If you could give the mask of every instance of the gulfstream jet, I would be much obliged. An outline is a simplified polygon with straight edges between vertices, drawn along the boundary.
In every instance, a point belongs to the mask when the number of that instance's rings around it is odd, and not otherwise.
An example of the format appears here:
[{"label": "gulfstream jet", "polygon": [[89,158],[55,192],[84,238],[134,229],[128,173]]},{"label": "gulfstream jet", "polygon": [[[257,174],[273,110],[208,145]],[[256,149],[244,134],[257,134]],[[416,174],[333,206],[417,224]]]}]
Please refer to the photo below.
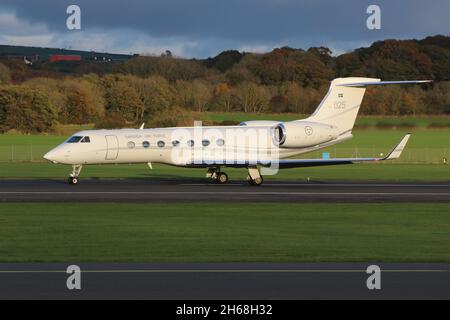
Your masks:
[{"label": "gulfstream jet", "polygon": [[381,161],[398,159],[411,134],[406,134],[403,138],[386,156],[379,158],[342,158],[296,159],[291,157],[331,146],[352,138],[352,131],[367,86],[394,84],[415,84],[431,82],[427,80],[413,81],[381,81],[380,79],[351,77],[333,79],[327,93],[313,114],[307,118],[288,122],[272,121],[248,121],[236,126],[211,126],[203,127],[197,123],[192,127],[153,128],[145,129],[143,124],[139,129],[95,130],[79,131],[63,143],[47,153],[44,158],[54,163],[72,165],[73,169],[68,182],[76,185],[83,165],[94,164],[143,163],[152,167],[152,163],[162,163],[177,166],[207,169],[207,178],[218,183],[227,183],[228,177],[222,169],[228,167],[246,168],[248,172],[247,181],[252,185],[262,185],[263,175],[274,174],[280,169],[300,167],[321,166]]}]

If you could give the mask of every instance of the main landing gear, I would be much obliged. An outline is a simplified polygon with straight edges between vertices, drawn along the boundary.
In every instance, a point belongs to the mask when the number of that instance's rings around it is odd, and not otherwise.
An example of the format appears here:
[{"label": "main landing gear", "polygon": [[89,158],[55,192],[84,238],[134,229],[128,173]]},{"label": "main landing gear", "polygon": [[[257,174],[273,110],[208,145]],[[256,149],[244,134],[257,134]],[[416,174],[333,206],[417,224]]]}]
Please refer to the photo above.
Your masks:
[{"label": "main landing gear", "polygon": [[256,167],[249,167],[248,170],[247,182],[251,185],[255,186],[259,186],[263,183],[263,179],[258,168]]},{"label": "main landing gear", "polygon": [[73,169],[71,175],[70,173],[70,177],[68,179],[69,184],[70,184],[74,185],[78,183],[78,177],[80,174],[82,167],[82,165],[73,165],[72,168]]},{"label": "main landing gear", "polygon": [[213,181],[220,184],[226,184],[229,180],[228,176],[226,173],[222,172],[220,172],[220,168],[216,167],[212,168],[209,168],[206,175],[208,179],[209,178]]},{"label": "main landing gear", "polygon": [[[211,179],[214,182],[220,184],[225,184],[229,181],[227,173],[221,172],[219,167],[213,167],[208,169],[206,176],[206,177]],[[263,182],[263,178],[260,173],[259,169],[256,167],[250,167],[249,169],[248,167],[248,172],[247,181],[250,185],[257,186],[261,185]]]}]

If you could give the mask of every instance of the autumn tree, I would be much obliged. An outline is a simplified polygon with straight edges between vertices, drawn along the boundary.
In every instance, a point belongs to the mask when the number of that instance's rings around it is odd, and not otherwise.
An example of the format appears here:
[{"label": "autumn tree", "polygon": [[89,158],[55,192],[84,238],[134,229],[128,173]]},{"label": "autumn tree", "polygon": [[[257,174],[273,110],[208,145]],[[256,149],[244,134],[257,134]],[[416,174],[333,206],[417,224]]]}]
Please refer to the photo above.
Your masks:
[{"label": "autumn tree", "polygon": [[195,80],[190,82],[186,81],[177,81],[175,86],[176,96],[177,94],[176,101],[177,105],[194,111],[201,112],[206,111],[210,102],[212,98],[212,89],[210,85],[205,81],[199,80]]},{"label": "autumn tree", "polygon": [[80,80],[76,81],[70,80],[65,80],[62,86],[65,98],[64,104],[60,111],[60,118],[62,123],[80,124],[95,122],[105,114],[105,101],[103,96],[93,84],[86,80]]},{"label": "autumn tree", "polygon": [[122,79],[130,83],[130,84],[135,90],[143,104],[143,108],[139,118],[141,119],[157,115],[159,116],[168,111],[169,107],[171,107],[173,103],[173,91],[167,80],[160,76],[154,76],[147,78],[140,78],[133,76],[129,76]]},{"label": "autumn tree", "polygon": [[234,89],[234,95],[236,99],[238,104],[241,108],[242,111],[255,113],[262,112],[267,109],[270,101],[270,95],[267,91],[263,86],[259,86],[253,83],[243,83]]},{"label": "autumn tree", "polygon": [[224,111],[229,112],[232,110],[233,106],[233,95],[231,89],[227,83],[220,83],[214,88],[213,93],[213,105],[216,110]]},{"label": "autumn tree", "polygon": [[141,120],[144,110],[144,105],[137,92],[129,83],[123,80],[119,80],[110,83],[108,89],[107,87],[105,95],[106,103],[106,109],[108,112],[117,113],[121,115],[127,121],[136,121]]},{"label": "autumn tree", "polygon": [[8,86],[0,89],[0,130],[3,132],[13,129],[26,133],[39,133],[48,131],[56,123],[57,115],[57,111],[51,103],[46,95],[39,91],[25,86]]}]

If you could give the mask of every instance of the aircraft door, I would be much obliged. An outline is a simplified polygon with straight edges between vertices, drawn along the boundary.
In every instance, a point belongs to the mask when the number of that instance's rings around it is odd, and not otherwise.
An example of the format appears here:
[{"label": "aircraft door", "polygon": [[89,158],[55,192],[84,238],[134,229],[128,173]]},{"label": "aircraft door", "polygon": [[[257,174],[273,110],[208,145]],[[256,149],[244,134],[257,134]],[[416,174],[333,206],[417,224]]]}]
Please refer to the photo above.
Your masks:
[{"label": "aircraft door", "polygon": [[117,136],[113,135],[107,135],[105,136],[107,145],[106,160],[116,160],[118,156],[119,149],[118,140]]}]

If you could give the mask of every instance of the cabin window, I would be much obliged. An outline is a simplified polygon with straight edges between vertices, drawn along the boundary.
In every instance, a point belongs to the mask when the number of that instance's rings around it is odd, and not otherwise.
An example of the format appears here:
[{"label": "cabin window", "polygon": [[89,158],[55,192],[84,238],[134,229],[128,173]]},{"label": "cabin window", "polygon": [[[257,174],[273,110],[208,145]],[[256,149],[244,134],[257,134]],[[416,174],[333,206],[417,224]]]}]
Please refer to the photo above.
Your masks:
[{"label": "cabin window", "polygon": [[163,148],[165,146],[165,142],[160,140],[160,141],[157,142],[158,147]]},{"label": "cabin window", "polygon": [[144,141],[142,144],[143,148],[149,148],[150,147],[150,143],[148,141]]},{"label": "cabin window", "polygon": [[195,143],[194,142],[193,140],[189,140],[188,139],[187,144],[189,147],[193,147]]},{"label": "cabin window", "polygon": [[127,147],[131,149],[135,148],[135,143],[133,141],[129,141],[127,144]]},{"label": "cabin window", "polygon": [[219,146],[224,146],[225,145],[225,141],[222,139],[217,139],[216,143],[218,147]]},{"label": "cabin window", "polygon": [[173,148],[174,147],[178,147],[180,145],[180,141],[176,140],[172,141]]},{"label": "cabin window", "polygon": [[203,140],[202,141],[202,145],[205,147],[209,146],[210,142],[209,140],[205,139]]},{"label": "cabin window", "polygon": [[83,139],[79,142],[84,143],[90,143],[90,137],[88,136],[87,136],[83,137]]},{"label": "cabin window", "polygon": [[71,143],[78,143],[82,138],[82,136],[73,136],[66,142]]}]

